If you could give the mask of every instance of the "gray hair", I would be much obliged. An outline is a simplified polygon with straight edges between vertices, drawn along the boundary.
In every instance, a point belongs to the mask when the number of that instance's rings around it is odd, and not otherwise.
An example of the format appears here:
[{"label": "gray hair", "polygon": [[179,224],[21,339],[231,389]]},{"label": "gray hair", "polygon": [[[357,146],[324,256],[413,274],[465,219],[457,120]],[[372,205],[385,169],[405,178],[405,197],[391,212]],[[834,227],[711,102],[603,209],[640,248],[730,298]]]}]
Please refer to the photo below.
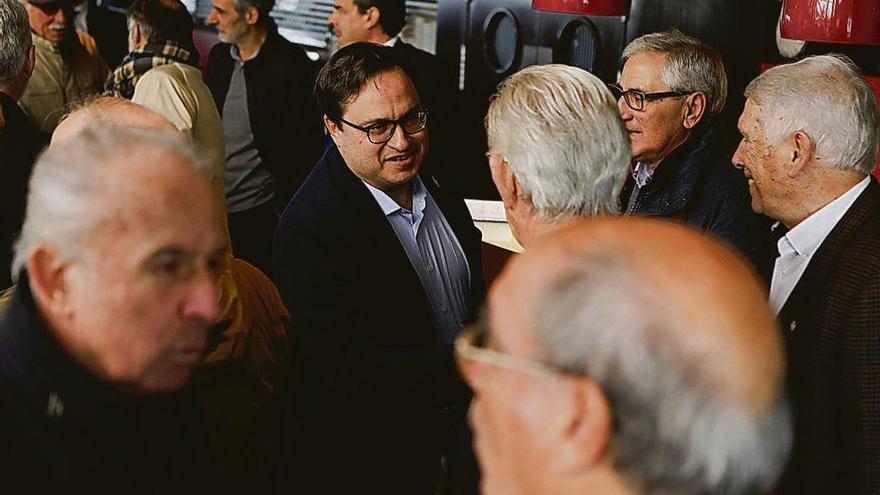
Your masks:
[{"label": "gray hair", "polygon": [[6,88],[17,80],[24,69],[29,49],[33,45],[28,15],[24,6],[17,0],[0,0],[0,44],[3,48],[0,52],[0,87]]},{"label": "gray hair", "polygon": [[666,55],[666,61],[660,75],[661,81],[669,87],[671,91],[692,92],[702,92],[708,100],[707,107],[711,115],[716,115],[722,111],[725,106],[728,88],[727,76],[721,56],[715,49],[699,40],[676,30],[647,34],[635,39],[626,46],[621,57],[621,68],[631,56],[643,53],[654,53]]},{"label": "gray hair", "polygon": [[275,5],[275,0],[233,0],[233,7],[239,15],[244,15],[248,9],[252,7],[256,9],[260,16],[258,20],[259,23],[266,23],[270,22],[269,15]]},{"label": "gray hair", "polygon": [[522,188],[522,196],[530,202],[535,210],[550,220],[571,215],[585,216],[619,212],[618,195],[631,159],[630,143],[613,97],[604,83],[592,74],[575,67],[552,64],[528,67],[506,79],[492,100],[486,118],[489,149],[507,160]]},{"label": "gray hair", "polygon": [[[214,164],[195,151],[192,145],[176,132],[149,128],[126,128],[109,125],[92,125],[87,126],[75,137],[48,148],[39,158],[33,169],[29,185],[26,214],[21,233],[16,243],[11,272],[16,279],[34,248],[41,243],[52,245],[58,250],[63,260],[74,260],[80,255],[85,241],[115,213],[101,206],[102,191],[108,189],[103,177],[108,167],[120,166],[120,162],[135,160],[139,153],[148,150],[175,156],[209,180]],[[150,167],[151,162],[142,161],[139,166]]]},{"label": "gray hair", "polygon": [[763,133],[770,145],[778,144],[798,130],[804,131],[815,141],[817,154],[825,165],[836,169],[869,174],[876,166],[878,154],[878,107],[875,95],[857,67],[850,59],[842,55],[811,56],[795,63],[777,66],[761,74],[746,87],[745,96],[761,106],[760,119]]},{"label": "gray hair", "polygon": [[606,254],[575,261],[574,268],[539,299],[531,322],[541,361],[572,374],[589,376],[599,383],[610,403],[614,417],[610,456],[616,470],[646,494],[655,495],[765,493],[773,487],[785,464],[791,443],[790,415],[781,387],[774,403],[760,411],[754,406],[735,403],[712,383],[705,372],[708,363],[682,354],[680,346],[668,337],[668,319],[653,309],[646,309],[654,300],[633,268],[618,258]]}]

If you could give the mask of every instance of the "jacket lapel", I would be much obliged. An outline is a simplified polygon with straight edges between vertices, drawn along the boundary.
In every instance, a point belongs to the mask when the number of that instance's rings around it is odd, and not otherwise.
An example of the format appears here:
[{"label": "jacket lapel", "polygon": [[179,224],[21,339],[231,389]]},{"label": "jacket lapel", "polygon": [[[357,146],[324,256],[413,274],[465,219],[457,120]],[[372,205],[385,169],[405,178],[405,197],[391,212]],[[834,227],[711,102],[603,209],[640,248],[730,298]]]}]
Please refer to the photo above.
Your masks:
[{"label": "jacket lapel", "polygon": [[[780,320],[784,325],[793,326],[798,325],[794,318],[803,318],[812,306],[811,301],[816,297],[820,296],[827,284],[828,279],[836,265],[840,255],[844,250],[854,235],[877,207],[878,199],[880,199],[880,188],[873,177],[868,186],[857,199],[823,242],[809,263],[806,270],[779,313]],[[794,330],[794,328],[784,328],[784,330]]]}]

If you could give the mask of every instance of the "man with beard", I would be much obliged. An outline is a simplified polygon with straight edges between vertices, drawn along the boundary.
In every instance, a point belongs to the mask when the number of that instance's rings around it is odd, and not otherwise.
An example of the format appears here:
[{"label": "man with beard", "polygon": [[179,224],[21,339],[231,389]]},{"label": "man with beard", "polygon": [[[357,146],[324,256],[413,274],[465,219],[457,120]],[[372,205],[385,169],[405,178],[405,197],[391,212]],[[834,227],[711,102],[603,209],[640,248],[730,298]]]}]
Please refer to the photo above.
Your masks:
[{"label": "man with beard", "polygon": [[275,0],[214,0],[208,23],[216,26],[221,42],[211,50],[206,80],[222,118],[225,144],[225,167],[224,178],[230,236],[236,255],[251,262],[266,273],[271,273],[271,242],[280,212],[308,175],[319,156],[324,141],[319,114],[312,92],[314,81],[313,67],[303,50],[280,35],[270,13]]}]

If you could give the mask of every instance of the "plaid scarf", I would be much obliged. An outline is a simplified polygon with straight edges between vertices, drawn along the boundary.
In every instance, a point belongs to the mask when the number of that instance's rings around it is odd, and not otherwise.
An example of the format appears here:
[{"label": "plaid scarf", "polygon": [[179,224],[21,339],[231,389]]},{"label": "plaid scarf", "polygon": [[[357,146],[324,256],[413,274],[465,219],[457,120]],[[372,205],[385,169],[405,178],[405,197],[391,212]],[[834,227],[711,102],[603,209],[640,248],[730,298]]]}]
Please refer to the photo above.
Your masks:
[{"label": "plaid scarf", "polygon": [[143,47],[128,54],[110,76],[106,82],[104,94],[130,99],[134,96],[135,87],[140,77],[153,68],[175,62],[186,64],[199,68],[199,59],[197,51],[182,47],[178,42],[167,40],[164,44],[148,43]]}]

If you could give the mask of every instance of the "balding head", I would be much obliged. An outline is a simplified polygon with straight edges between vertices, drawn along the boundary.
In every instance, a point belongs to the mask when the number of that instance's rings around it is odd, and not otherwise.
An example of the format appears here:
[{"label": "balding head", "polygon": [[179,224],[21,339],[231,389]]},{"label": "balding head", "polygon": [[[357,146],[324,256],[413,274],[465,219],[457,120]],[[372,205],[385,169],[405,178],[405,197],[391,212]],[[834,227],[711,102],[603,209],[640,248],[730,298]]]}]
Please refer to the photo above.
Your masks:
[{"label": "balding head", "polygon": [[[510,264],[491,291],[488,309],[491,348],[544,364],[566,376],[550,385],[487,365],[464,367],[476,393],[472,416],[489,493],[563,493],[576,487],[583,493],[613,493],[617,490],[639,493],[751,493],[769,490],[781,471],[791,440],[786,406],[782,398],[783,350],[764,292],[748,265],[729,249],[683,226],[643,219],[607,218],[576,224],[546,238]],[[533,473],[536,479],[518,479],[516,473]],[[527,489],[502,486],[507,480]]]},{"label": "balding head", "polygon": [[[101,96],[88,99],[78,106],[61,121],[53,133],[50,147],[55,147],[80,133],[86,127],[92,125],[104,127],[109,126],[123,128],[142,128],[169,131],[179,134],[179,130],[166,118],[147,108],[123,98],[112,96]],[[218,173],[215,166],[215,171],[210,174],[211,185],[218,199],[218,212],[225,229],[228,233],[224,188],[222,173]]]},{"label": "balding head", "polygon": [[138,127],[163,129],[171,131],[177,131],[173,124],[164,117],[142,106],[122,98],[110,96],[102,96],[88,100],[76,108],[62,120],[56,128],[52,136],[52,146],[77,134],[89,124],[106,124],[124,127]]}]

